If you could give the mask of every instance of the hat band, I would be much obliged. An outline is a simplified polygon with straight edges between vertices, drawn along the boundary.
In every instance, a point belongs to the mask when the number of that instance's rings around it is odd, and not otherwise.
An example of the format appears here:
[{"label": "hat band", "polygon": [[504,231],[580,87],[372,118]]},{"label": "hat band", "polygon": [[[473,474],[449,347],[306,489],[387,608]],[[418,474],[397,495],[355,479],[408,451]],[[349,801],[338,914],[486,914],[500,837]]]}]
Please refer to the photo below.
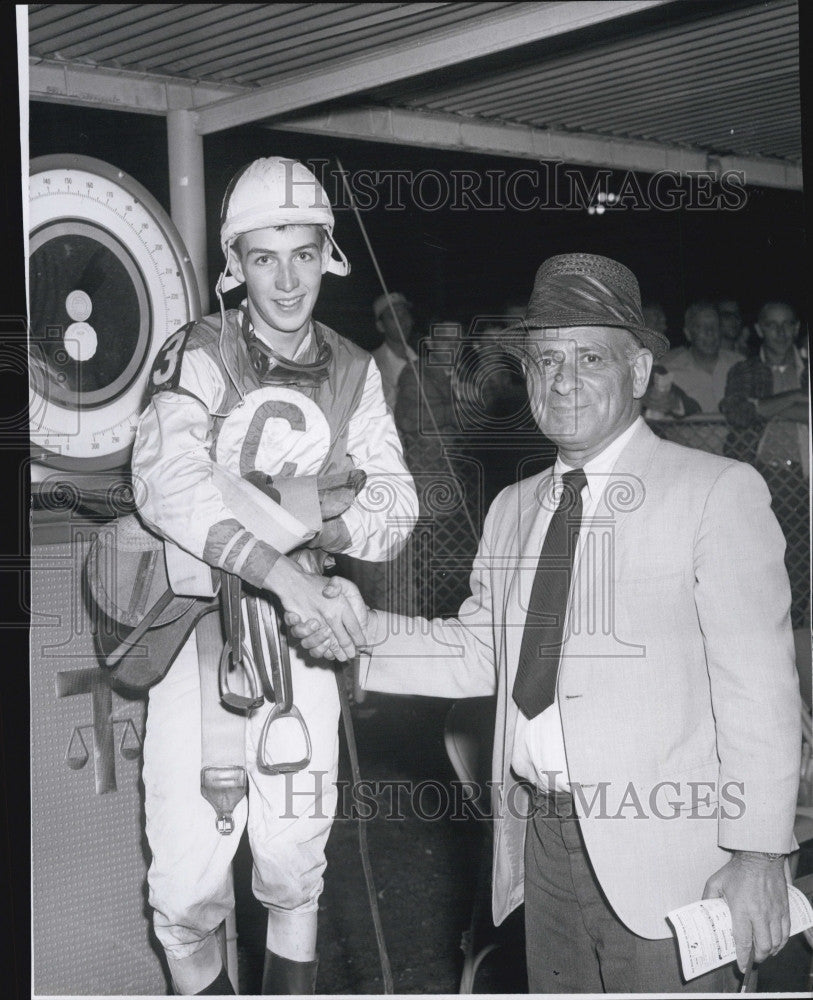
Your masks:
[{"label": "hat band", "polygon": [[576,325],[643,326],[643,318],[639,304],[634,298],[626,296],[597,279],[587,275],[572,274],[565,276],[550,276],[530,301],[526,314],[526,322],[533,325],[544,321],[549,317],[551,326],[565,326],[569,316],[579,321]]}]

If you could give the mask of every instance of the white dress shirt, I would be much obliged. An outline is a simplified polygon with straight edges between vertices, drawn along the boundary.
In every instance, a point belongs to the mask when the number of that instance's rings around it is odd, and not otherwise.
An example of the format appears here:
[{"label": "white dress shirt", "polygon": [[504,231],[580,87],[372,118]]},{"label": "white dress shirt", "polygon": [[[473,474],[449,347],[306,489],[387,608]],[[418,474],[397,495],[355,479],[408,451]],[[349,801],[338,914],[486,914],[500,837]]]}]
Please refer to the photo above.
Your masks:
[{"label": "white dress shirt", "polygon": [[[518,778],[524,779],[544,790],[569,792],[570,788],[564,740],[558,700],[555,694],[553,703],[533,719],[528,720],[520,710],[517,720],[512,758],[512,769]],[[591,517],[607,485],[607,476],[612,472],[620,454],[643,419],[640,415],[629,428],[616,438],[600,453],[583,466],[587,483],[582,493],[583,503],[582,524]],[[553,471],[553,489],[557,503],[562,485],[562,475],[573,469],[558,456]],[[586,533],[581,531],[574,556],[574,577]],[[553,514],[553,509],[546,511],[542,539],[543,543]]]}]

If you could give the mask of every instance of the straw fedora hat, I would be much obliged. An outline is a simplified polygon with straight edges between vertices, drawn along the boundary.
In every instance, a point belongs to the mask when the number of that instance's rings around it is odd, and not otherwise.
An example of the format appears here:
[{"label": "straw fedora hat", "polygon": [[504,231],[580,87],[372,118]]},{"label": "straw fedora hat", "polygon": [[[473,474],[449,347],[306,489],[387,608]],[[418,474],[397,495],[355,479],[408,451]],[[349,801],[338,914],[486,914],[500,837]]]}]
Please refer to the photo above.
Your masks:
[{"label": "straw fedora hat", "polygon": [[511,334],[523,330],[593,326],[614,327],[629,330],[657,359],[671,349],[667,337],[645,325],[638,282],[633,273],[624,265],[604,256],[576,253],[557,255],[549,258],[538,269],[530,299],[521,325],[511,327]]}]

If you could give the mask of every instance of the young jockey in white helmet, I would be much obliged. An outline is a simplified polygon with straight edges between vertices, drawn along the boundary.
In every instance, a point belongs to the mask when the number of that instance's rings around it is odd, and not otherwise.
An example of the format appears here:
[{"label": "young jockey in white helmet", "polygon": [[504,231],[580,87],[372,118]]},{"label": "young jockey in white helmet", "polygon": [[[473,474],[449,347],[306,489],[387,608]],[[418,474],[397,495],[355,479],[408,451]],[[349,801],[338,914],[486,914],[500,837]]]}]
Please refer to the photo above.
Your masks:
[{"label": "young jockey in white helmet", "polygon": [[[152,370],[150,400],[138,426],[132,461],[142,519],[149,528],[212,567],[228,572],[261,595],[274,595],[286,611],[329,623],[338,658],[350,658],[363,640],[364,605],[352,584],[341,580],[339,596],[325,597],[323,571],[335,551],[371,561],[391,559],[404,544],[417,515],[417,500],[371,356],[311,317],[324,273],[347,274],[350,266],[333,239],[333,212],[319,182],[300,162],[270,157],[249,164],[232,180],[223,202],[220,242],[227,262],[217,284],[220,312],[189,324],[169,337]],[[231,994],[216,932],[234,905],[230,867],[242,831],[247,827],[254,860],[253,890],[269,912],[262,994],[313,993],[316,973],[316,920],[325,862],[324,849],[335,809],[339,703],[335,677],[328,661],[314,660],[298,645],[289,649],[294,699],[312,741],[310,764],[292,774],[268,774],[257,763],[270,703],[251,713],[245,721],[245,769],[249,793],[233,809],[234,832],[226,837],[217,831],[213,809],[201,793],[201,699],[197,645],[193,634],[163,679],[150,690],[144,749],[146,830],[153,856],[148,879],[156,933],[166,952],[175,991],[184,994]],[[287,487],[304,484],[321,523],[308,543],[286,556],[248,529],[217,485],[215,462],[284,503]],[[239,308],[225,310],[221,293],[245,282],[247,295]],[[391,503],[384,510],[376,498],[384,484]]]}]

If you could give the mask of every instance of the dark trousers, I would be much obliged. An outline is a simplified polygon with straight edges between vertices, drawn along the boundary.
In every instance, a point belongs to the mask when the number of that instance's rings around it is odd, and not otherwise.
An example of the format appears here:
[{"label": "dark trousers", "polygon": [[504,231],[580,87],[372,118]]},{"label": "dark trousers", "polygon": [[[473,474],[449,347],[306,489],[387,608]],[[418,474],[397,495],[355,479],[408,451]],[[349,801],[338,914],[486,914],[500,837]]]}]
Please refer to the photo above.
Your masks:
[{"label": "dark trousers", "polygon": [[538,796],[527,825],[525,849],[525,904],[526,950],[530,993],[611,993],[736,992],[739,986],[733,964],[686,982],[682,978],[675,938],[649,940],[633,934],[613,913],[592,870],[570,796]]}]

